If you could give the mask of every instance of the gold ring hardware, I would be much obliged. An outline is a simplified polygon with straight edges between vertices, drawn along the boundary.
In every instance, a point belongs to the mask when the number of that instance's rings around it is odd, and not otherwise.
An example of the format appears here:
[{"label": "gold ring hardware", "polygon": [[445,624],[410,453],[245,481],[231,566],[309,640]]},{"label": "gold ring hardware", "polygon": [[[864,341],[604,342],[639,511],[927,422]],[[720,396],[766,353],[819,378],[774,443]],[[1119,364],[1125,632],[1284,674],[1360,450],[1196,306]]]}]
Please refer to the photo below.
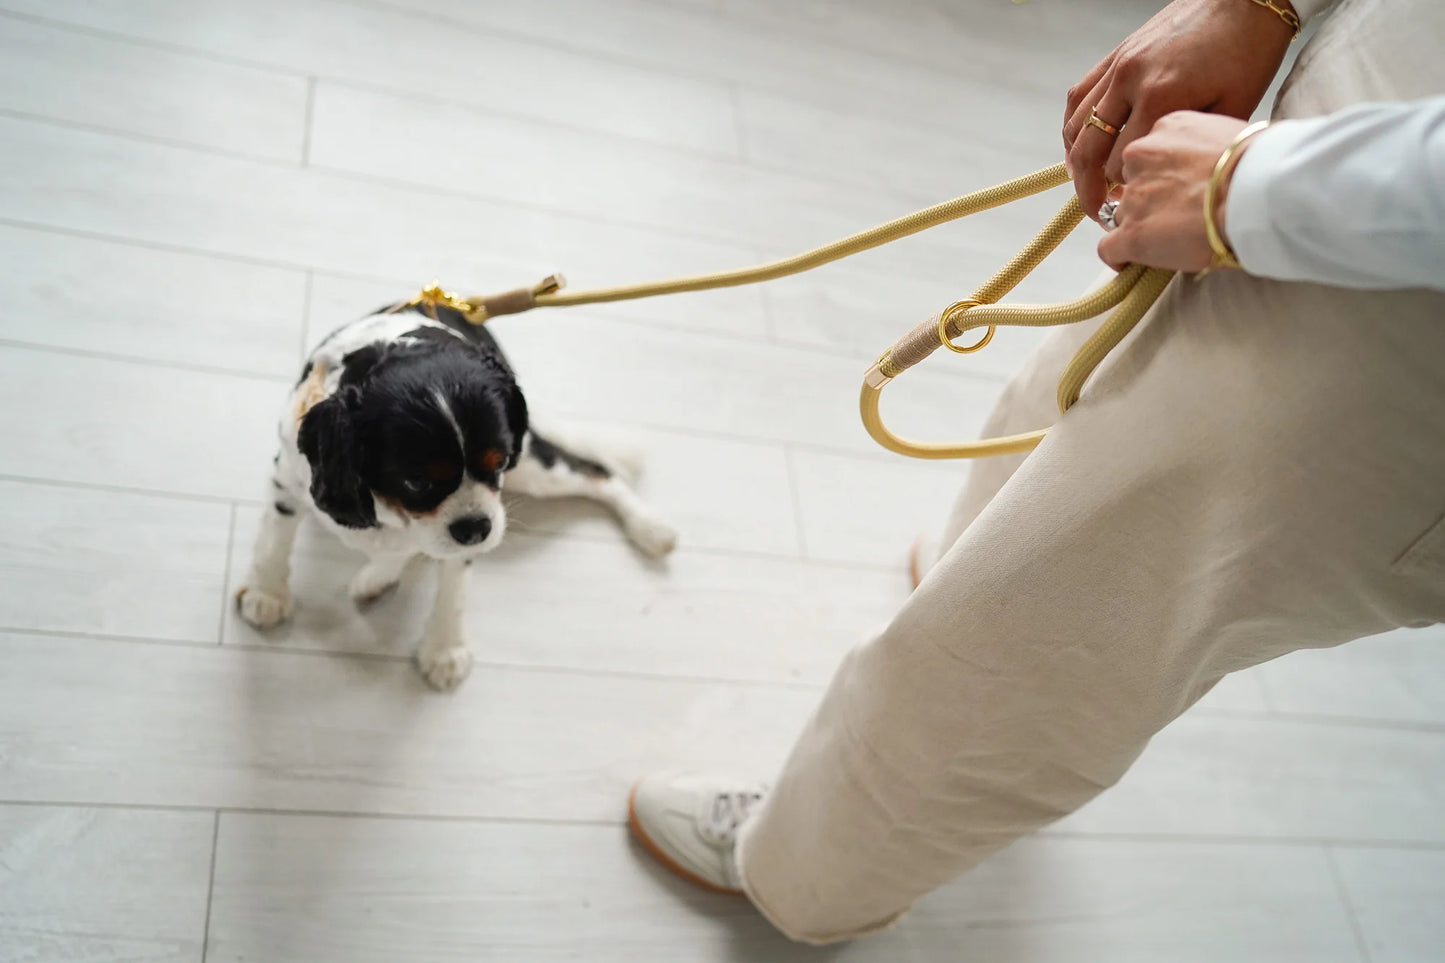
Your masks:
[{"label": "gold ring hardware", "polygon": [[983,303],[971,297],[953,303],[941,313],[938,328],[939,339],[942,345],[955,353],[969,354],[984,348],[992,339],[996,330],[995,326],[990,325],[982,338],[976,343],[970,346],[962,347],[953,343],[947,333],[947,327],[957,316],[972,307],[979,306]]}]

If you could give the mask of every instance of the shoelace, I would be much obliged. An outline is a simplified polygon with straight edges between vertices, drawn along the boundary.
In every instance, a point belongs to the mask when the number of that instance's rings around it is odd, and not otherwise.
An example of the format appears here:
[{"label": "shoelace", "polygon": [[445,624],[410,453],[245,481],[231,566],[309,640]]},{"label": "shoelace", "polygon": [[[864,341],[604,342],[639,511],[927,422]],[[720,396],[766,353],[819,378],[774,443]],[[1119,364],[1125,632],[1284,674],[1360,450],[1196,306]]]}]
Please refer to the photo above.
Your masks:
[{"label": "shoelace", "polygon": [[735,839],[738,830],[766,794],[766,787],[756,786],[739,791],[717,793],[713,798],[700,828],[705,837],[718,844],[731,844]]}]

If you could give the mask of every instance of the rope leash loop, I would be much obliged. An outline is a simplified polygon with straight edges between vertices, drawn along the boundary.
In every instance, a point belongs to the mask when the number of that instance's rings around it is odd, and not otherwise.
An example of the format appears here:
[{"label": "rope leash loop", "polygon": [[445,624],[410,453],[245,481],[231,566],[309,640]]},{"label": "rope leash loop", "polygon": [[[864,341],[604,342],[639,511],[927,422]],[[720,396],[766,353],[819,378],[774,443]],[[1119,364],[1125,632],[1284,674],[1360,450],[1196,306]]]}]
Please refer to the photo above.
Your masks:
[{"label": "rope leash loop", "polygon": [[[866,371],[860,397],[860,413],[867,433],[884,448],[906,456],[929,459],[972,458],[1031,450],[1044,438],[1047,428],[1018,435],[969,442],[939,443],[914,441],[895,434],[884,424],[878,407],[882,390],[897,377],[941,347],[960,354],[973,353],[990,343],[998,326],[1053,326],[1089,320],[1113,308],[1112,314],[1071,360],[1060,383],[1058,397],[1061,414],[1073,404],[1094,369],[1148,311],[1172,278],[1173,272],[1128,265],[1104,286],[1066,303],[1048,305],[1006,305],[997,303],[1052,253],[1085,218],[1076,197],[1072,197],[1030,243],[969,297],[956,301],[900,338]],[[460,311],[469,323],[479,325],[498,315],[519,313],[538,307],[563,307],[748,285],[797,274],[886,244],[939,225],[1061,186],[1071,180],[1062,163],[934,206],[791,257],[741,269],[625,286],[565,292],[563,276],[555,273],[534,285],[489,296],[460,297],[434,283],[402,306],[441,305]],[[983,327],[988,329],[977,343],[962,347],[953,341],[967,331]]]}]

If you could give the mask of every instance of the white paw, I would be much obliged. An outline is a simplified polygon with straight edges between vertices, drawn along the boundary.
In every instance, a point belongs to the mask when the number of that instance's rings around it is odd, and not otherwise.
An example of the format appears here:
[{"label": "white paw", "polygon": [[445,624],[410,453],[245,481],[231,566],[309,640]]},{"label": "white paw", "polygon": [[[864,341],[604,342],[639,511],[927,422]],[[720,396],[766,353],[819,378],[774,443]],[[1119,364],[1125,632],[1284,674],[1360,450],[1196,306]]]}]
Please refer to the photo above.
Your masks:
[{"label": "white paw", "polygon": [[380,573],[374,572],[370,565],[362,569],[354,576],[349,584],[348,593],[353,602],[358,606],[364,607],[373,603],[399,585],[399,578],[388,578],[392,572]]},{"label": "white paw", "polygon": [[237,593],[237,605],[242,618],[250,625],[261,630],[273,628],[291,615],[295,604],[289,591],[283,587],[277,591],[268,591],[244,585]]},{"label": "white paw", "polygon": [[430,686],[440,691],[451,691],[461,684],[470,673],[473,663],[473,656],[470,650],[464,646],[431,649],[424,644],[417,654],[417,660],[420,671]]},{"label": "white paw", "polygon": [[676,530],[666,523],[658,519],[649,517],[634,517],[626,523],[625,530],[630,541],[640,550],[651,557],[658,558],[664,557],[673,551],[677,544],[678,534]]}]

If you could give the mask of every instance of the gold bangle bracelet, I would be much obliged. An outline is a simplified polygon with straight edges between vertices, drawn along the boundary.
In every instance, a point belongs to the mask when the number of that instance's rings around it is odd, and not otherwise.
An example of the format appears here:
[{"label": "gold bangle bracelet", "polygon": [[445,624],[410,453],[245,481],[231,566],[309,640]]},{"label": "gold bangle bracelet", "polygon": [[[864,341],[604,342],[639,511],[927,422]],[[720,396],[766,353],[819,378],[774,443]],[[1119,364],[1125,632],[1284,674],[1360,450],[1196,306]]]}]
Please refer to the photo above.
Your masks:
[{"label": "gold bangle bracelet", "polygon": [[1204,273],[1220,268],[1239,268],[1240,264],[1233,250],[1225,240],[1216,223],[1215,210],[1220,191],[1227,176],[1231,174],[1244,148],[1253,137],[1269,126],[1270,121],[1263,121],[1247,126],[1237,135],[1217,160],[1205,191],[1203,205],[1204,224],[1208,241],[1213,253],[1213,258]]},{"label": "gold bangle bracelet", "polygon": [[1302,22],[1295,11],[1272,0],[1250,0],[1255,4],[1270,10],[1276,14],[1293,32],[1292,40],[1298,38],[1302,28]]}]

